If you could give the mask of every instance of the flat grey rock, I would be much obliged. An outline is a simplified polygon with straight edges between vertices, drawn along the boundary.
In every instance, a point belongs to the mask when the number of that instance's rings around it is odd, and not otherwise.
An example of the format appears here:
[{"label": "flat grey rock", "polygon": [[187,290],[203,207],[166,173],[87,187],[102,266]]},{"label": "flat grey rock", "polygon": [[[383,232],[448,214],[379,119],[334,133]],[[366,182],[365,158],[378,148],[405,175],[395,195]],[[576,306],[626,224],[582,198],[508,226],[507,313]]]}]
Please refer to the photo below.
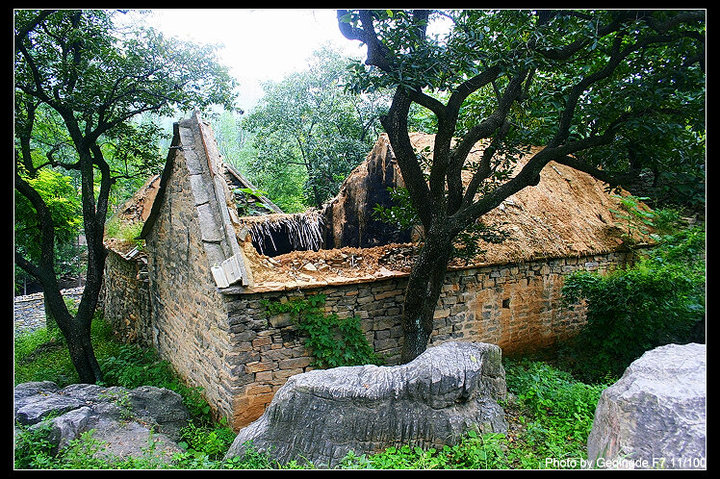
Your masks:
[{"label": "flat grey rock", "polygon": [[144,386],[129,390],[121,387],[105,387],[87,384],[74,384],[61,389],[55,384],[47,381],[21,384],[15,387],[15,415],[17,422],[35,429],[49,423],[49,434],[47,438],[57,451],[65,447],[73,440],[80,437],[85,432],[93,430],[93,438],[105,443],[105,447],[96,454],[106,457],[146,456],[146,450],[151,450],[154,457],[168,462],[174,453],[182,451],[175,442],[180,439],[180,430],[188,424],[189,414],[179,395],[167,389]]}]

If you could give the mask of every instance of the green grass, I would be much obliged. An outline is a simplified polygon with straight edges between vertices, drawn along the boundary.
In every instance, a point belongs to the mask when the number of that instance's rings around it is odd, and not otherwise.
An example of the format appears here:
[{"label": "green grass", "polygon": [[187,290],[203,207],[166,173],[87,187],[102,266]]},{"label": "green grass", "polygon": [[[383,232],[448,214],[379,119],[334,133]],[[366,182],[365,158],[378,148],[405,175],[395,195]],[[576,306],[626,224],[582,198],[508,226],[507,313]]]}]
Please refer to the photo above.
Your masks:
[{"label": "green grass", "polygon": [[[369,455],[348,454],[338,467],[344,469],[532,469],[557,468],[557,461],[565,460],[572,465],[586,458],[586,444],[599,394],[608,384],[586,384],[576,380],[572,375],[545,362],[526,359],[504,360],[509,399],[503,404],[510,427],[507,434],[478,434],[470,430],[459,444],[439,448],[391,447],[380,453]],[[58,454],[52,454],[41,428],[37,430],[20,429],[15,463],[17,468],[72,469],[144,469],[167,468],[190,469],[277,469],[313,468],[317,465],[296,462],[278,464],[266,455],[252,450],[244,458],[222,459],[236,435],[227,425],[212,421],[209,407],[198,388],[188,387],[179,380],[169,363],[160,359],[153,350],[119,342],[113,337],[111,327],[99,316],[93,323],[93,343],[104,374],[105,384],[132,388],[142,385],[165,387],[181,394],[192,415],[192,421],[182,432],[181,446],[187,451],[176,456],[171,465],[158,463],[150,453],[142,457],[115,461],[97,461],[91,454],[102,446],[88,432]],[[48,380],[55,382],[61,387],[77,381],[63,339],[43,329],[31,333],[18,335],[15,339],[15,383]]]}]

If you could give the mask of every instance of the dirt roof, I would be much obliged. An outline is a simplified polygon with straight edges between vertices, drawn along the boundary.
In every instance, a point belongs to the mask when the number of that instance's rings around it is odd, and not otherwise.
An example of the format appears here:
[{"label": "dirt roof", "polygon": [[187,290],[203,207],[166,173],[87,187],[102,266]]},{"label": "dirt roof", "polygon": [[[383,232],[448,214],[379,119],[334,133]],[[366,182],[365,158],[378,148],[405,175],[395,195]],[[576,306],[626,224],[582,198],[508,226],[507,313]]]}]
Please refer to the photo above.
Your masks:
[{"label": "dirt roof", "polygon": [[[480,243],[480,248],[486,251],[468,262],[454,259],[449,268],[465,268],[557,257],[575,257],[612,252],[622,245],[622,230],[617,226],[610,210],[619,208],[619,200],[607,192],[604,184],[588,175],[552,161],[541,172],[539,185],[525,189],[510,197],[494,210],[483,217],[483,221],[509,233],[509,238],[499,244]],[[253,246],[249,231],[237,230],[239,242],[253,275],[255,285],[242,291],[292,290],[297,288],[369,281],[408,274],[419,246],[412,243],[400,244],[396,243],[368,248],[348,247],[315,251],[296,251],[270,258],[259,253]],[[145,221],[157,194],[160,175],[151,178],[115,215],[122,223],[133,224]],[[240,218],[240,226],[247,228],[262,222],[282,221],[289,216],[284,213]],[[369,174],[365,160],[347,179],[338,197],[357,187],[359,177]],[[418,151],[428,147],[431,155],[434,136],[413,132],[410,139]],[[106,246],[122,254],[128,253],[134,245],[112,238],[106,238]],[[387,135],[382,134],[368,158],[384,151],[392,155]],[[469,156],[469,162],[479,161],[483,148],[479,142]],[[525,156],[514,167],[520,169],[527,161]],[[403,183],[397,168],[398,185]],[[463,177],[468,184],[470,172]]]},{"label": "dirt roof", "polygon": [[[617,226],[610,209],[619,209],[620,201],[606,190],[605,184],[584,173],[552,161],[541,173],[539,185],[525,189],[510,197],[494,210],[483,217],[483,221],[509,233],[510,237],[500,244],[480,243],[480,248],[486,251],[470,261],[453,260],[449,268],[457,269],[534,260],[543,258],[576,257],[606,253],[617,250],[623,243],[621,236],[623,231]],[[418,244],[392,244],[370,248],[342,248],[316,251],[298,251],[270,258],[259,254],[247,242],[244,248],[254,274],[255,286],[250,290],[261,291],[371,281],[385,277],[408,275]],[[433,145],[434,136],[415,132],[411,137],[412,144],[419,150]],[[478,161],[483,149],[479,142],[468,161]],[[361,174],[367,174],[367,168],[363,163],[350,175],[347,181]],[[390,148],[387,136],[382,135],[375,146]],[[518,161],[515,167],[517,172],[529,159],[529,155]],[[469,172],[464,178],[466,185],[469,180]],[[531,152],[536,152],[541,148],[533,147]]]}]

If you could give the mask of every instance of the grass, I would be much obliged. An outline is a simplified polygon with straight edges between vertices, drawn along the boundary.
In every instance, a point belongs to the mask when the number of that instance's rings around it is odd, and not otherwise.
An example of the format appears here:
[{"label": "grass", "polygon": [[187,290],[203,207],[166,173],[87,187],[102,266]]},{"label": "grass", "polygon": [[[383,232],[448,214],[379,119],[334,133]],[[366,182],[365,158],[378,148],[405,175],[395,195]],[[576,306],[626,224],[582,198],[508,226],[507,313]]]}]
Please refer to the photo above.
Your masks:
[{"label": "grass", "polygon": [[[504,359],[509,398],[503,405],[509,425],[507,434],[478,434],[470,430],[459,444],[439,448],[391,447],[380,453],[369,455],[348,454],[338,467],[344,469],[538,469],[580,466],[580,460],[586,458],[586,444],[599,394],[608,384],[586,384],[576,380],[568,373],[543,361],[524,359]],[[243,458],[222,459],[236,435],[226,424],[214,422],[199,389],[185,386],[166,361],[160,360],[154,350],[120,343],[113,337],[111,327],[99,316],[93,323],[93,342],[98,360],[104,372],[105,384],[133,388],[145,384],[171,389],[181,394],[192,415],[192,421],[182,432],[181,446],[187,451],[177,455],[171,465],[158,463],[149,453],[144,457],[112,461],[99,461],[91,454],[102,447],[88,432],[57,454],[53,454],[45,438],[42,427],[33,429],[20,428],[15,454],[16,468],[72,469],[145,469],[166,468],[189,469],[246,469],[315,468],[315,464],[292,462],[279,465],[266,455],[252,450]],[[43,329],[19,335],[15,339],[15,382],[51,380],[61,387],[78,381],[62,338]]]}]

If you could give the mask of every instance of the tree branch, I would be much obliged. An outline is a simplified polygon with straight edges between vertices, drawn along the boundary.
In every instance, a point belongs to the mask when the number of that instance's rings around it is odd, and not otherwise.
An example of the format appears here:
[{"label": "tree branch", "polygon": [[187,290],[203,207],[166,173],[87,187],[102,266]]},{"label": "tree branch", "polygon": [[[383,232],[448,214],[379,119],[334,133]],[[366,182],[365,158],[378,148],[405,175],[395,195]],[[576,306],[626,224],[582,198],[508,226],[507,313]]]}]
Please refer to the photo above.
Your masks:
[{"label": "tree branch", "polygon": [[387,115],[381,118],[381,122],[387,133],[404,180],[413,206],[418,213],[419,218],[426,228],[432,224],[432,202],[430,192],[422,169],[416,156],[409,138],[407,120],[411,101],[402,88],[397,88],[391,107]]}]

